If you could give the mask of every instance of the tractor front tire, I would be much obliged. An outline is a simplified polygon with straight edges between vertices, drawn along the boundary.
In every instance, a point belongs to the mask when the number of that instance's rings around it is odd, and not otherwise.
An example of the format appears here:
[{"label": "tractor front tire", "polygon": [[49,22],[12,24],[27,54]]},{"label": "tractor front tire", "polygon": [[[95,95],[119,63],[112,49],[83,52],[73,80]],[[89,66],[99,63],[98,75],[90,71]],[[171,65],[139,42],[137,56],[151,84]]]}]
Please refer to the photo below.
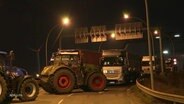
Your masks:
[{"label": "tractor front tire", "polygon": [[6,98],[8,89],[7,88],[7,84],[4,78],[0,75],[0,103],[2,103]]},{"label": "tractor front tire", "polygon": [[21,91],[18,93],[22,94],[18,97],[20,99],[18,100],[25,101],[34,101],[37,97],[39,93],[39,86],[37,82],[35,82],[37,81],[31,78],[27,78],[29,79],[24,80],[21,86],[19,91]]}]

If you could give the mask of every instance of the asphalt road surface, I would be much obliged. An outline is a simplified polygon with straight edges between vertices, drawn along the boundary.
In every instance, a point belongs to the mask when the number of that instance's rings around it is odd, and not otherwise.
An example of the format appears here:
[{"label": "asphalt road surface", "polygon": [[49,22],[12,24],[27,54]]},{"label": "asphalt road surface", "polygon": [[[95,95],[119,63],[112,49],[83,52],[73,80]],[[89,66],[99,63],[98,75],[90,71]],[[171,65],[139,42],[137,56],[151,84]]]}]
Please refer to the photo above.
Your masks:
[{"label": "asphalt road surface", "polygon": [[[84,92],[83,90],[79,89],[77,89],[73,90],[73,92],[69,94],[60,95],[50,94],[46,92],[42,89],[40,89],[40,92],[36,100],[35,101],[25,102],[21,102],[15,98],[11,104],[148,104],[148,102],[145,102],[140,96],[136,96],[139,95],[131,89],[134,87],[134,88],[137,86],[133,85],[122,85],[120,86],[108,86],[104,91],[100,92]],[[157,104],[164,104],[166,103],[162,103],[154,102]],[[153,101],[149,103],[151,104],[153,104]],[[147,99],[146,97],[145,99]]]}]

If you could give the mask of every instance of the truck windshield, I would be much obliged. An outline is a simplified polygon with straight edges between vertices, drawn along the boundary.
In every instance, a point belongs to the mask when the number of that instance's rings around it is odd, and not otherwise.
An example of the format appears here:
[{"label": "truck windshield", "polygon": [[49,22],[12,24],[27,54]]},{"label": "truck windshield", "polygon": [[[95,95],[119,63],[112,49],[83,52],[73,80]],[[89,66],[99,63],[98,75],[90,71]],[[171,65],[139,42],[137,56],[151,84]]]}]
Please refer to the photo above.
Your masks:
[{"label": "truck windshield", "polygon": [[[149,66],[150,65],[150,61],[142,61],[142,66]],[[152,61],[152,64],[155,65],[155,63],[156,62]]]},{"label": "truck windshield", "polygon": [[102,60],[102,61],[101,65],[104,66],[116,66],[123,65],[124,64],[124,60],[123,57],[104,57]]}]

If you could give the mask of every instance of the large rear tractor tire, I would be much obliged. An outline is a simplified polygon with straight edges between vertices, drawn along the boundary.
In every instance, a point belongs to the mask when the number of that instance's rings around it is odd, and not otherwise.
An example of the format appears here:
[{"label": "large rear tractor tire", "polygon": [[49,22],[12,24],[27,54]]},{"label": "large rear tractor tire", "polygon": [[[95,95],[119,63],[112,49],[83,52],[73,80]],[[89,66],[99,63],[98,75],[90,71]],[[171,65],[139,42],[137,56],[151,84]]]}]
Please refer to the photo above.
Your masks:
[{"label": "large rear tractor tire", "polygon": [[26,79],[25,82],[24,80],[21,86],[19,91],[21,92],[18,92],[22,95],[18,97],[20,99],[18,100],[25,101],[32,101],[36,99],[39,93],[39,86],[37,82],[35,82],[37,81],[31,78],[28,78],[30,79]]},{"label": "large rear tractor tire", "polygon": [[106,82],[106,78],[104,74],[100,73],[96,72],[98,73],[93,73],[93,74],[89,76],[88,80],[87,84],[88,82],[88,88],[92,91],[96,92],[103,91],[105,89],[107,81]]},{"label": "large rear tractor tire", "polygon": [[53,86],[55,90],[56,90],[58,94],[64,94],[69,93],[74,89],[75,85],[75,77],[73,73],[69,70],[65,69],[63,69],[58,71],[54,74],[53,81]]},{"label": "large rear tractor tire", "polygon": [[6,99],[7,93],[7,84],[4,78],[0,75],[0,103],[1,103]]}]

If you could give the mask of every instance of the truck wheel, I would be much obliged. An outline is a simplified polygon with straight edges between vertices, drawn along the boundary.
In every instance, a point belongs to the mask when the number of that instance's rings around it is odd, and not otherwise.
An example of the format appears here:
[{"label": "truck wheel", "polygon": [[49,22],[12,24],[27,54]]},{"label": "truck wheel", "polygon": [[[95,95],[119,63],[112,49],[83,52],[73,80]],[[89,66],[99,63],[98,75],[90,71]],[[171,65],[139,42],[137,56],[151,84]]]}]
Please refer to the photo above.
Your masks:
[{"label": "truck wheel", "polygon": [[57,92],[57,93],[61,94],[65,93],[69,93],[74,89],[75,85],[75,78],[72,72],[68,70],[63,69],[58,71],[54,74],[53,80],[53,84],[54,88]]},{"label": "truck wheel", "polygon": [[96,92],[104,90],[106,86],[106,79],[105,75],[104,75],[101,73],[93,73],[90,77],[89,75],[88,82],[88,86],[91,91],[95,91]]},{"label": "truck wheel", "polygon": [[0,74],[0,103],[4,101],[7,95],[7,85],[5,80]]},{"label": "truck wheel", "polygon": [[22,94],[18,97],[21,101],[32,101],[36,99],[39,93],[39,88],[38,84],[34,79],[30,78],[28,79],[27,79],[24,81],[23,82],[21,86],[19,91],[21,91],[18,93]]}]

